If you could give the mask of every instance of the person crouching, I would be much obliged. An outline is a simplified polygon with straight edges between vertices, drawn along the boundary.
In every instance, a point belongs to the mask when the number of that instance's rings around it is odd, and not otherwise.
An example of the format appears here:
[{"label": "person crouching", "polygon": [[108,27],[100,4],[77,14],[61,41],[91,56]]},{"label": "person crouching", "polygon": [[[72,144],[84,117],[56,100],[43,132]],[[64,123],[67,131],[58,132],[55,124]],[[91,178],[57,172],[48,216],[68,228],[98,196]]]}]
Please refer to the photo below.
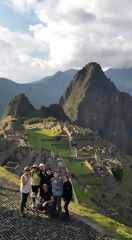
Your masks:
[{"label": "person crouching", "polygon": [[45,211],[46,217],[47,218],[55,217],[56,215],[56,206],[52,193],[51,188],[48,188],[50,187],[46,184],[43,184],[43,188],[41,192],[41,196],[40,201],[38,206],[38,210],[43,211]]}]

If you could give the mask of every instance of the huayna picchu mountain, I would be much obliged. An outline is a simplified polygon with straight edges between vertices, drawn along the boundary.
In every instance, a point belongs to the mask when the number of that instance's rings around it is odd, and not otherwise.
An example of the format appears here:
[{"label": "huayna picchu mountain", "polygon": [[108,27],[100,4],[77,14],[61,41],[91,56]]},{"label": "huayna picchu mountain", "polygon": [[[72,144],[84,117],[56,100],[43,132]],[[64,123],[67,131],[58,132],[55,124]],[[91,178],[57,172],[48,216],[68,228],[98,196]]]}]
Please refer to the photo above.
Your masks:
[{"label": "huayna picchu mountain", "polygon": [[99,64],[93,62],[88,64],[78,72],[76,74],[73,80],[72,80],[65,93],[60,99],[60,103],[64,109],[65,113],[74,121],[80,126],[84,127],[88,127],[97,132],[103,137],[114,142],[119,148],[125,151],[129,154],[132,154],[132,97],[125,93],[118,91],[114,84],[106,77]]},{"label": "huayna picchu mountain", "polygon": [[42,106],[39,110],[35,109],[31,103],[30,103],[28,99],[25,95],[21,93],[14,97],[11,102],[10,102],[6,108],[2,117],[12,116],[13,117],[27,118],[38,117],[46,118],[50,117],[54,117],[59,120],[62,121],[68,120],[68,118],[65,114],[63,108],[58,104],[53,104],[48,107]]}]

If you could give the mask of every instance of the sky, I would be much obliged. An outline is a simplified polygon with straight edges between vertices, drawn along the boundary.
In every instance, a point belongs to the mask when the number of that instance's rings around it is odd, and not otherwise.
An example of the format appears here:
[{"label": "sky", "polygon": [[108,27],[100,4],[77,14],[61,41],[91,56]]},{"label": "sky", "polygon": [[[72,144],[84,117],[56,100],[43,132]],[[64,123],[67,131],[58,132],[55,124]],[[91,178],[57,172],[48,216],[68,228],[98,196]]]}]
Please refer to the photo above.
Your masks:
[{"label": "sky", "polygon": [[47,76],[51,75],[58,71],[64,71],[72,68],[79,69],[92,61],[97,62],[101,65],[103,69],[111,67],[116,68],[132,67],[132,0],[48,0],[0,0],[0,77],[8,78],[20,83],[35,81]]}]

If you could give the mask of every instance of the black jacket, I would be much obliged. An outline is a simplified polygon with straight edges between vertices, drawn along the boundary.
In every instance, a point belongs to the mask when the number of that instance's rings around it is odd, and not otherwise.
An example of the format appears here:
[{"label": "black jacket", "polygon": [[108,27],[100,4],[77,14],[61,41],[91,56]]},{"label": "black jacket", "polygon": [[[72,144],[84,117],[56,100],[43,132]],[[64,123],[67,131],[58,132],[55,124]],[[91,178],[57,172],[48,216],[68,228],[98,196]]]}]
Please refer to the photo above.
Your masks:
[{"label": "black jacket", "polygon": [[40,184],[40,188],[43,184],[47,184],[49,187],[51,184],[50,179],[48,175],[44,173],[44,175],[41,171],[40,173],[40,178],[41,176]]},{"label": "black jacket", "polygon": [[72,197],[72,186],[70,182],[71,181],[66,181],[68,182],[64,182],[63,185],[63,191],[62,198],[66,201],[71,201]]}]

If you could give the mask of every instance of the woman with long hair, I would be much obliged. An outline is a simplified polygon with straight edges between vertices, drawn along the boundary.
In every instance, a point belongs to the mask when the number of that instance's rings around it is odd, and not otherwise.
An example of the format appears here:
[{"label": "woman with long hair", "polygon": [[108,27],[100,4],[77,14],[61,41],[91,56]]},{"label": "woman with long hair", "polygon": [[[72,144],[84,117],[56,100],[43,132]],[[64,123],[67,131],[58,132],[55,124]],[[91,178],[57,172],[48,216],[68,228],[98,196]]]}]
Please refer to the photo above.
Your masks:
[{"label": "woman with long hair", "polygon": [[70,180],[69,182],[69,178],[67,175],[63,177],[63,191],[62,198],[64,202],[64,206],[65,214],[66,219],[69,219],[69,212],[68,208],[69,204],[72,199],[72,186]]}]

